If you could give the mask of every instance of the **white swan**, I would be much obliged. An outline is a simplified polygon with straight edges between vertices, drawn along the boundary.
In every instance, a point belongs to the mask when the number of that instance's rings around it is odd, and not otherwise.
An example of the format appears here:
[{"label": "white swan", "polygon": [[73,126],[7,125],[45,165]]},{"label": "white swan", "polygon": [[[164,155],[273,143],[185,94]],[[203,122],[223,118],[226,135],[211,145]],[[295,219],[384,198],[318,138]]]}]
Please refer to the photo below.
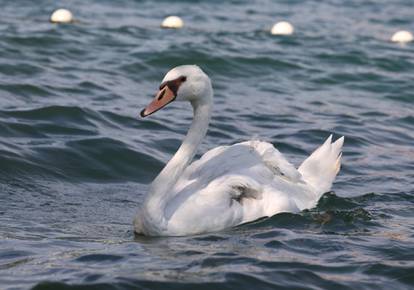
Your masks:
[{"label": "white swan", "polygon": [[341,152],[343,137],[331,144],[331,136],[297,169],[285,159],[283,155],[269,143],[256,140],[239,143],[229,146],[221,146],[208,151],[200,159],[190,164],[207,130],[211,114],[213,95],[213,91],[209,77],[196,65],[185,65],[176,67],[167,73],[154,100],[141,112],[141,116],[145,117],[155,112],[174,100],[191,102],[194,112],[194,118],[188,133],[177,152],[151,184],[149,191],[134,221],[134,229],[136,233],[154,236],[178,236],[217,231],[261,218],[271,216],[281,212],[296,212],[315,206],[321,195],[330,189],[333,181],[340,168]]}]

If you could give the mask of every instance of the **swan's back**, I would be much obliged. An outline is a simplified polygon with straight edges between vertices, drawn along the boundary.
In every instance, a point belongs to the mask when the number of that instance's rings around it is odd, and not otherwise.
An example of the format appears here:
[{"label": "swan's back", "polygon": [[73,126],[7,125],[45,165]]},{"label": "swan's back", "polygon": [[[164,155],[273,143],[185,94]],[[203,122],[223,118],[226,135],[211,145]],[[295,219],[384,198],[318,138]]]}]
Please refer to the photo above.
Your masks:
[{"label": "swan's back", "polygon": [[[322,194],[321,190],[329,190],[338,169],[340,151],[343,139],[331,145],[331,137],[301,165],[301,170],[297,170],[272,144],[260,141],[249,141],[227,146],[221,146],[213,149],[204,154],[201,158],[187,167],[182,176],[171,191],[171,198],[168,202],[164,212],[167,220],[169,230],[177,234],[183,234],[215,231],[281,212],[296,212],[314,206]],[[318,173],[324,174],[318,182],[316,177]],[[321,159],[324,163],[319,163],[318,171],[315,167]]]}]

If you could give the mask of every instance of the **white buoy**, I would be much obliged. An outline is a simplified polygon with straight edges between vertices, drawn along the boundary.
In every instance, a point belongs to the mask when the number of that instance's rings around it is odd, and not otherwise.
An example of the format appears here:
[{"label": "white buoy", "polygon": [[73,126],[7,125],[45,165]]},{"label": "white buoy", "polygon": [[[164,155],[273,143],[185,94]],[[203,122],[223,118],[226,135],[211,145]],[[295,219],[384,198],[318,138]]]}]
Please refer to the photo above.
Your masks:
[{"label": "white buoy", "polygon": [[73,15],[70,10],[64,9],[58,9],[54,11],[50,17],[50,22],[55,23],[69,23],[73,21]]},{"label": "white buoy", "polygon": [[271,34],[274,35],[289,35],[293,34],[294,30],[294,27],[290,23],[285,21],[281,21],[274,24],[271,30]]},{"label": "white buoy", "polygon": [[161,25],[162,28],[171,28],[178,29],[183,27],[184,26],[184,22],[183,21],[180,17],[176,16],[167,16],[163,21]]},{"label": "white buoy", "polygon": [[404,31],[399,31],[394,34],[391,39],[392,43],[393,42],[405,43],[413,41],[414,38],[412,33],[408,31],[406,31],[402,30]]}]

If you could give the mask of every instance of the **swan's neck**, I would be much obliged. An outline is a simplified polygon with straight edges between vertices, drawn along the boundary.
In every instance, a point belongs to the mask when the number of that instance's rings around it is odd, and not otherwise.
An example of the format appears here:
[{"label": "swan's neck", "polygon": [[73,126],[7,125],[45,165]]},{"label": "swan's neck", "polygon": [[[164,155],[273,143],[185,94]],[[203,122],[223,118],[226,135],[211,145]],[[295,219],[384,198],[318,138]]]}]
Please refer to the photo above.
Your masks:
[{"label": "swan's neck", "polygon": [[190,128],[186,136],[178,150],[156,178],[151,185],[150,190],[146,198],[144,205],[147,217],[151,218],[150,219],[149,223],[158,225],[162,227],[162,224],[165,223],[164,214],[165,205],[171,197],[171,190],[193,158],[196,153],[198,147],[206,134],[211,115],[212,103],[211,98],[205,98],[208,100],[201,103],[202,102],[192,102],[194,117]]},{"label": "swan's neck", "polygon": [[163,197],[175,184],[185,169],[192,160],[207,131],[210,118],[211,108],[211,104],[201,104],[203,105],[193,104],[194,114],[193,121],[187,134],[181,145],[170,161],[166,165],[157,177],[153,182],[151,187],[151,191],[154,190],[153,195],[157,192],[158,194],[162,194]]}]

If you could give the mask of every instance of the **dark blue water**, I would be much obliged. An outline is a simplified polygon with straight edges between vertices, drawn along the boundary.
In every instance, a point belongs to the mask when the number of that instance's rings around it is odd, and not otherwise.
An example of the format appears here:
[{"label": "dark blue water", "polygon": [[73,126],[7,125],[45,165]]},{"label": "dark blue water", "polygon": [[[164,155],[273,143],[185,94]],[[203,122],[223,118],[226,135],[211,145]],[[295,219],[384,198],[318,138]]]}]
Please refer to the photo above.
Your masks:
[{"label": "dark blue water", "polygon": [[[387,42],[393,32],[401,29],[414,30],[414,7],[411,0],[347,1],[343,0],[313,1],[144,1],[55,1],[3,0],[0,14],[0,289],[248,289],[413,289],[414,282],[414,46]],[[213,234],[176,238],[133,237],[132,220],[151,181],[179,146],[191,120],[191,107],[177,103],[143,121],[137,114],[151,99],[165,73],[178,64],[198,64],[211,76],[215,92],[215,106],[210,129],[199,151],[199,155],[216,146],[258,137],[271,142],[297,165],[331,133],[346,136],[342,169],[331,192],[324,195],[316,208],[296,214],[279,214],[271,218]],[[72,25],[52,25],[47,22],[50,12],[61,5],[71,9],[79,22]],[[296,33],[290,37],[271,37],[267,31],[276,20],[288,20],[295,25]],[[179,31],[159,29],[162,18],[172,13],[183,17],[187,27]]]}]

